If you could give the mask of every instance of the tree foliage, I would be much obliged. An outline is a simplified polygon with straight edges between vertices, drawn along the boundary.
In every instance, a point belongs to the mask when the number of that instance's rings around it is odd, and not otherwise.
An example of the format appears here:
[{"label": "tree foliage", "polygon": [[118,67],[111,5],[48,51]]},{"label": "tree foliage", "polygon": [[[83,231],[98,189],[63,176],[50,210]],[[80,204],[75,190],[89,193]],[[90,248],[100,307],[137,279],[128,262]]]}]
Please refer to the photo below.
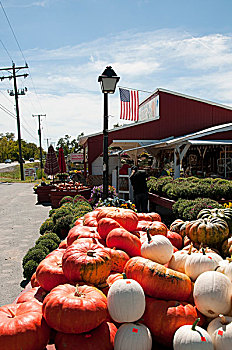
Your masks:
[{"label": "tree foliage", "polygon": [[84,135],[83,131],[80,135],[78,135],[76,139],[71,139],[71,136],[67,135],[67,134],[62,138],[59,139],[57,143],[56,150],[58,152],[60,147],[62,147],[64,152],[65,157],[66,156],[71,153],[75,153],[80,152],[80,151],[83,147],[79,145],[79,141],[82,136],[84,136]]},{"label": "tree foliage", "polygon": [[[7,159],[11,159],[12,161],[16,161],[19,159],[19,155],[18,142],[15,138],[15,137],[14,133],[10,132],[8,132],[4,134],[0,132],[0,162],[4,162]],[[21,139],[22,157],[27,160],[30,158],[39,158],[39,147],[37,147],[37,145],[33,143],[29,143]]]}]

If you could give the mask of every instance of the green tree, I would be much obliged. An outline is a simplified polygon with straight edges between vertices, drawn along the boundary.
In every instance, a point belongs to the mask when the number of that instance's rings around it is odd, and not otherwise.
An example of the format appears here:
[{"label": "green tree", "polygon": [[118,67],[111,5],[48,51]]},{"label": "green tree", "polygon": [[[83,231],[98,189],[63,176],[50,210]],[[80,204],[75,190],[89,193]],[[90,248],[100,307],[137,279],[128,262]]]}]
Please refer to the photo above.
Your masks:
[{"label": "green tree", "polygon": [[79,145],[79,141],[82,136],[84,136],[84,135],[83,131],[82,133],[78,135],[76,139],[71,140],[71,136],[67,135],[64,136],[64,138],[60,138],[57,143],[56,149],[57,153],[59,152],[59,148],[62,147],[64,152],[65,157],[66,156],[71,153],[76,153],[80,151],[83,147]]},{"label": "green tree", "polygon": [[[18,140],[14,140],[15,136],[13,132],[7,132],[6,134],[0,133],[0,162],[4,162],[6,159],[10,159],[16,162],[19,158]],[[24,140],[21,140],[22,153],[22,157],[26,159],[27,160],[30,158],[39,158],[39,147],[37,147],[37,145],[33,143],[29,143]],[[45,153],[44,150],[43,153]]]}]

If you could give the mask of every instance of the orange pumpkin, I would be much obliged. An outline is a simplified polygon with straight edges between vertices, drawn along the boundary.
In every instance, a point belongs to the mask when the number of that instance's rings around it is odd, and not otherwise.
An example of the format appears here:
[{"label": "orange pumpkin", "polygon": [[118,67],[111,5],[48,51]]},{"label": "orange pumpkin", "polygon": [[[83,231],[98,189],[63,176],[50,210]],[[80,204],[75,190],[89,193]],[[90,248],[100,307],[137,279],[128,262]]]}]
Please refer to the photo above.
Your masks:
[{"label": "orange pumpkin", "polygon": [[103,218],[99,220],[97,226],[97,230],[102,239],[106,239],[107,236],[110,231],[115,228],[119,228],[121,227],[119,223],[115,220],[110,218]]},{"label": "orange pumpkin", "polygon": [[111,207],[113,208],[110,210],[103,209],[98,212],[96,219],[98,221],[104,217],[111,218],[115,220],[124,228],[129,231],[133,231],[136,230],[138,222],[138,218],[137,213],[136,214],[133,210],[127,209]]},{"label": "orange pumpkin", "polygon": [[23,303],[29,301],[35,301],[41,304],[42,305],[44,299],[47,294],[47,290],[46,292],[42,287],[36,287],[29,289],[30,290],[23,292],[19,297],[18,296],[17,303]]},{"label": "orange pumpkin", "polygon": [[106,249],[109,253],[111,258],[112,268],[111,266],[111,271],[122,273],[125,265],[126,263],[130,258],[126,252],[122,250],[118,250],[114,247],[113,249],[109,248],[106,248]]},{"label": "orange pumpkin", "polygon": [[75,350],[79,349],[84,350],[96,349],[107,350],[114,350],[114,341],[115,335],[117,331],[117,327],[113,323],[107,322],[103,322],[100,326],[86,333],[78,334],[72,334],[57,332],[55,339],[55,345],[57,350]]},{"label": "orange pumpkin", "polygon": [[159,221],[154,221],[149,225],[148,229],[148,233],[149,231],[150,235],[162,235],[167,236],[167,230],[168,232],[167,226],[163,223]]},{"label": "orange pumpkin", "polygon": [[68,281],[63,272],[62,267],[62,258],[64,253],[63,250],[60,250],[55,253],[51,254],[41,261],[38,266],[36,270],[36,278],[40,286],[47,291],[49,291],[56,286],[62,284],[67,283]]},{"label": "orange pumpkin", "polygon": [[85,243],[75,244],[75,243],[67,248],[63,256],[62,266],[65,277],[71,282],[75,283],[79,281],[83,281],[88,283],[97,284],[95,285],[105,282],[110,273],[111,269],[111,259],[109,254],[103,247],[98,244],[90,243]]},{"label": "orange pumpkin", "polygon": [[45,348],[48,343],[50,334],[50,329],[45,321],[42,316],[42,308],[41,304],[33,301],[28,301],[22,303],[14,304],[10,304],[0,307],[0,349],[3,350],[11,349],[14,350],[22,350],[20,349],[29,350],[40,350]]},{"label": "orange pumpkin", "polygon": [[74,226],[71,230],[70,228],[67,238],[67,245],[70,246],[76,239],[81,238],[92,238],[101,239],[100,235],[96,231],[96,229],[92,227],[78,226]]},{"label": "orange pumpkin", "polygon": [[40,286],[39,285],[39,284],[37,280],[36,279],[36,272],[34,272],[32,276],[30,281],[31,283],[32,288]]},{"label": "orange pumpkin", "polygon": [[139,238],[132,234],[128,231],[122,228],[117,228],[115,229],[111,230],[106,239],[106,243],[107,247],[111,248],[115,247],[124,251],[130,256],[136,256],[141,255],[141,243]]},{"label": "orange pumpkin", "polygon": [[96,215],[97,214],[93,211],[91,212],[90,212],[84,215],[83,222],[83,224],[84,226],[95,227],[97,226]]},{"label": "orange pumpkin", "polygon": [[184,325],[192,324],[200,316],[200,321],[199,325],[203,325],[205,318],[202,314],[200,314],[196,307],[186,302],[170,301],[154,299],[155,298],[146,297],[146,306],[144,314],[142,318],[143,322],[150,330],[156,341],[171,348],[174,334],[178,328]]},{"label": "orange pumpkin", "polygon": [[146,295],[157,298],[161,298],[165,300],[175,300],[186,301],[190,297],[192,290],[192,284],[190,278],[186,274],[178,272],[163,266],[163,265],[141,257],[132,257],[126,264],[124,270],[127,278],[135,279],[143,288]]}]

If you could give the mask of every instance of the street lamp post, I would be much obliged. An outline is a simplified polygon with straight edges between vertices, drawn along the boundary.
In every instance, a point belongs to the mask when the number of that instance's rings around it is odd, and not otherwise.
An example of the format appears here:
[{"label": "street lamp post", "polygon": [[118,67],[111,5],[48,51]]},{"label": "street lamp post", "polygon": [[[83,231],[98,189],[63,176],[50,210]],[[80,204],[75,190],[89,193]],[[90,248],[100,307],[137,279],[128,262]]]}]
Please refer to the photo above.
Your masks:
[{"label": "street lamp post", "polygon": [[102,92],[104,95],[104,111],[103,134],[103,199],[106,199],[108,196],[108,181],[109,167],[108,146],[108,94],[112,94],[115,92],[116,86],[120,78],[117,75],[114,71],[111,66],[107,66],[103,73],[99,76],[98,81],[100,83]]}]

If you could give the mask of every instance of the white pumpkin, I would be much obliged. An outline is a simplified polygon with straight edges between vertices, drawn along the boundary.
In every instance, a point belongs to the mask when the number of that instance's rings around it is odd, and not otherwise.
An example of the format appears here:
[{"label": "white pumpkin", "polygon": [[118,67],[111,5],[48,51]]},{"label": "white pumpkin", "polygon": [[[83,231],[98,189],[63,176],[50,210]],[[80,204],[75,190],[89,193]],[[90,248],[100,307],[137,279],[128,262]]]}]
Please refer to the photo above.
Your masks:
[{"label": "white pumpkin", "polygon": [[141,256],[161,264],[165,264],[168,263],[171,258],[173,254],[173,246],[168,238],[162,235],[158,235],[152,236],[147,232],[148,239],[142,244],[141,249]]},{"label": "white pumpkin", "polygon": [[110,315],[113,320],[120,323],[127,322],[134,322],[141,318],[145,310],[145,295],[143,289],[138,282],[132,279],[121,279],[113,283],[109,289],[107,297],[108,310]]},{"label": "white pumpkin", "polygon": [[222,273],[225,273],[225,269],[226,267],[229,263],[229,261],[227,260],[222,260],[218,262],[218,265],[216,269],[215,270]]},{"label": "white pumpkin", "polygon": [[187,251],[185,250],[175,251],[171,259],[168,264],[168,267],[176,271],[178,271],[184,273],[185,273],[185,263],[188,256],[189,256]]},{"label": "white pumpkin", "polygon": [[214,350],[214,348],[211,337],[210,336],[206,330],[198,326],[196,326],[196,324],[199,319],[191,326],[192,325],[185,325],[178,328],[174,335],[173,342],[173,346],[174,350],[185,350],[189,349],[194,350]]},{"label": "white pumpkin", "polygon": [[124,324],[119,327],[115,336],[114,343],[114,350],[151,350],[152,348],[152,337],[150,331],[145,325],[141,324],[127,323],[129,324]]},{"label": "white pumpkin", "polygon": [[232,349],[232,317],[225,316],[221,315],[218,315],[220,316],[216,318],[210,322],[207,328],[207,330],[211,337],[214,345],[215,350],[227,350]]},{"label": "white pumpkin", "polygon": [[218,265],[216,258],[214,260],[214,254],[209,253],[205,253],[204,249],[202,253],[194,253],[188,256],[185,263],[185,272],[194,282],[200,274],[207,271],[213,271]]},{"label": "white pumpkin", "polygon": [[224,273],[230,280],[232,283],[232,264],[230,261],[225,267]]},{"label": "white pumpkin", "polygon": [[195,304],[197,308],[200,312],[206,316],[213,318],[217,317],[220,314],[226,314],[230,311],[231,307],[231,283],[228,277],[221,273],[216,271],[208,271],[202,273],[196,280],[193,291],[193,295]]}]

